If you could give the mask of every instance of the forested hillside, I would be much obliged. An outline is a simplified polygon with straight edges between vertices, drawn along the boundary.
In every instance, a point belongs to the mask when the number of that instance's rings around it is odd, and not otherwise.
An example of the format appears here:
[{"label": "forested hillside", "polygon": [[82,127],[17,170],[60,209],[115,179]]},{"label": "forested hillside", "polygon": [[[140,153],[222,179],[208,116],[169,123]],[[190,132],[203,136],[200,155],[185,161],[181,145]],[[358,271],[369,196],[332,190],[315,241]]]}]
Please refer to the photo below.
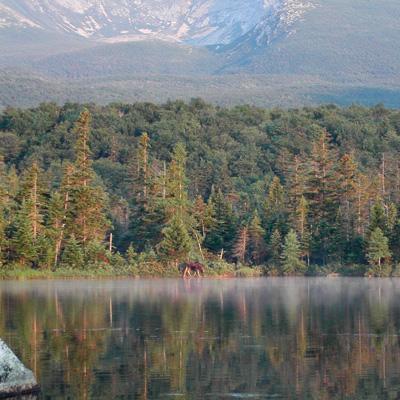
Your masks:
[{"label": "forested hillside", "polygon": [[[275,109],[269,110],[246,106],[225,109],[193,99],[190,103],[174,102],[158,105],[148,103],[114,104],[104,107],[93,105],[66,104],[62,107],[50,103],[29,110],[9,108],[0,114],[0,153],[2,157],[0,176],[0,255],[3,269],[18,264],[26,268],[55,269],[62,267],[85,268],[91,263],[101,266],[110,264],[137,263],[153,260],[175,263],[189,258],[207,261],[221,258],[249,266],[264,265],[269,273],[290,274],[328,270],[342,271],[343,266],[359,265],[354,271],[376,275],[398,274],[396,265],[400,260],[400,221],[398,217],[400,202],[400,112],[377,106],[372,108],[327,106],[288,110]],[[107,251],[113,233],[112,252]]]}]

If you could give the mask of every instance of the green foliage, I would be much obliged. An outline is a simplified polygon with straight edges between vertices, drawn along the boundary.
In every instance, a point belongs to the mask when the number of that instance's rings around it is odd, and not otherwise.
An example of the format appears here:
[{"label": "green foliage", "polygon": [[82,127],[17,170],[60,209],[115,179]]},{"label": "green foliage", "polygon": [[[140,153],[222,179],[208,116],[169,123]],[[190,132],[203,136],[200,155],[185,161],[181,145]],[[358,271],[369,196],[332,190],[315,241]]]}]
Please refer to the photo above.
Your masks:
[{"label": "green foliage", "polygon": [[31,221],[30,218],[31,202],[29,201],[23,200],[14,222],[14,232],[12,240],[12,246],[14,257],[20,264],[32,266],[37,256],[37,248],[33,234]]},{"label": "green foliage", "polygon": [[180,260],[186,260],[192,246],[192,242],[190,238],[189,234],[182,220],[175,215],[162,231],[163,235],[163,239],[160,244],[158,249],[160,254],[170,260],[177,262]]},{"label": "green foliage", "polygon": [[84,253],[82,248],[80,244],[76,239],[74,235],[72,235],[66,243],[61,259],[62,266],[64,267],[75,269],[83,269],[84,265]]},{"label": "green foliage", "polygon": [[306,268],[305,263],[301,259],[301,251],[300,244],[297,238],[296,232],[292,228],[286,236],[283,247],[281,258],[282,259],[281,266],[281,270],[283,275],[301,274],[305,272]]},{"label": "green foliage", "polygon": [[281,234],[278,229],[275,229],[272,234],[270,241],[269,250],[271,263],[275,265],[279,265],[280,263],[282,248],[282,238]]},{"label": "green foliage", "polygon": [[[370,240],[377,227],[387,239],[387,248],[395,263],[400,262],[400,242],[398,166],[400,119],[398,111],[375,107],[369,109],[355,106],[344,109],[333,106],[287,110],[268,110],[245,106],[228,109],[215,107],[197,99],[187,103],[180,101],[157,105],[149,103],[113,104],[106,106],[67,104],[61,107],[51,103],[24,110],[9,108],[0,113],[0,133],[18,139],[18,146],[3,147],[8,154],[0,162],[0,247],[2,262],[7,265],[13,262],[43,270],[57,269],[68,263],[66,254],[72,249],[73,264],[93,273],[97,270],[136,275],[149,274],[167,260],[189,259],[210,260],[222,257],[221,262],[269,266],[270,272],[300,273],[289,259],[289,249],[295,248],[296,259],[318,267],[318,274],[327,274],[333,264],[339,274],[353,264],[389,265],[387,255],[377,258]],[[290,228],[296,233],[298,245],[285,248]],[[113,233],[113,252],[108,252],[105,241]]]},{"label": "green foliage", "polygon": [[[389,266],[387,262],[391,256],[387,238],[379,227],[376,227],[371,233],[369,240],[368,239],[367,257],[372,268],[374,275],[385,276],[389,274],[387,266]],[[386,265],[382,265],[386,262]]]}]

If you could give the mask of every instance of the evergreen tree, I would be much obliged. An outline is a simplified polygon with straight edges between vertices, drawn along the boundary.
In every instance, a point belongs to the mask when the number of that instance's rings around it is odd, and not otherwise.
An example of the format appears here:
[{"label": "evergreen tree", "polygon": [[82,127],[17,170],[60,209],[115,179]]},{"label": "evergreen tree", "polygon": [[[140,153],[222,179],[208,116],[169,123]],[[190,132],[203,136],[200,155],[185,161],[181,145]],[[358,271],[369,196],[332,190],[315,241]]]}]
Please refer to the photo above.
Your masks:
[{"label": "evergreen tree", "polygon": [[52,267],[56,267],[58,263],[61,250],[62,246],[62,239],[65,223],[65,219],[64,198],[60,192],[55,191],[51,195],[49,202],[48,211],[48,216],[46,234],[51,244],[53,253],[53,263]]},{"label": "evergreen tree", "polygon": [[282,259],[281,266],[281,270],[283,275],[289,275],[297,273],[304,273],[305,269],[305,265],[301,258],[301,251],[300,244],[297,238],[296,232],[292,228],[286,236],[283,247],[281,258]]},{"label": "evergreen tree", "polygon": [[6,234],[6,225],[3,208],[0,204],[0,268],[4,262],[6,258],[7,239]]},{"label": "evergreen tree", "polygon": [[66,244],[62,254],[61,261],[64,266],[76,269],[82,269],[84,266],[84,255],[83,250],[80,244],[76,239],[73,233],[70,238],[66,242]]},{"label": "evergreen tree", "polygon": [[216,252],[229,252],[233,244],[236,234],[236,217],[233,210],[231,202],[227,200],[220,189],[216,191],[213,191],[209,199],[210,208],[211,208],[213,212],[212,217],[214,222],[212,227],[210,229],[205,241],[206,248]]},{"label": "evergreen tree", "polygon": [[370,216],[369,231],[371,232],[375,230],[376,228],[380,228],[382,232],[386,232],[388,227],[387,226],[387,221],[384,204],[383,203],[379,198],[373,205],[371,209]]},{"label": "evergreen tree", "polygon": [[92,169],[92,163],[90,157],[89,141],[90,129],[90,113],[85,109],[81,114],[76,124],[75,131],[77,135],[77,140],[75,149],[76,159],[74,166],[74,172],[71,178],[70,191],[70,209],[71,221],[69,229],[70,233],[74,235],[76,239],[84,245],[91,240],[103,240],[108,226],[108,222],[105,215],[104,210],[106,203],[106,195],[102,188],[93,184],[94,173]]},{"label": "evergreen tree", "polygon": [[325,263],[330,256],[334,254],[337,249],[338,242],[337,233],[338,229],[337,222],[337,217],[339,205],[339,177],[337,173],[337,166],[335,162],[338,158],[336,152],[332,148],[330,144],[330,137],[325,131],[313,145],[313,150],[308,167],[308,175],[306,192],[306,196],[309,206],[310,227],[312,225],[311,235],[313,255],[315,260]]},{"label": "evergreen tree", "polygon": [[256,211],[249,226],[249,251],[251,258],[252,262],[256,264],[260,264],[266,256],[265,231],[261,225],[261,221]]},{"label": "evergreen tree", "polygon": [[233,248],[233,257],[234,257],[243,264],[245,263],[248,250],[249,242],[249,231],[247,226],[245,226],[240,229]]},{"label": "evergreen tree", "polygon": [[270,260],[272,264],[276,266],[280,264],[281,253],[282,249],[282,239],[280,231],[277,229],[275,229],[272,234],[269,247]]},{"label": "evergreen tree", "polygon": [[192,243],[188,232],[182,220],[178,216],[174,216],[168,223],[162,232],[163,236],[163,239],[159,245],[159,252],[162,256],[167,258],[168,260],[172,260],[177,265],[180,260],[185,260],[187,258],[192,246]]},{"label": "evergreen tree", "polygon": [[20,196],[22,200],[25,200],[25,205],[30,207],[29,212],[29,217],[31,224],[33,239],[36,240],[43,228],[43,211],[45,207],[44,200],[44,191],[43,184],[41,181],[41,171],[35,161],[26,172],[22,183]]},{"label": "evergreen tree", "polygon": [[264,205],[265,219],[265,226],[267,231],[271,232],[275,229],[284,229],[286,225],[287,221],[287,212],[285,204],[285,192],[279,178],[275,176],[272,181],[270,185],[267,198]]},{"label": "evergreen tree", "polygon": [[373,266],[377,266],[379,274],[382,272],[382,265],[385,261],[391,257],[391,253],[389,249],[388,240],[385,236],[382,230],[378,227],[371,232],[370,237],[368,241],[367,256],[369,263]]},{"label": "evergreen tree", "polygon": [[166,185],[166,212],[167,220],[173,216],[179,216],[189,230],[193,225],[189,212],[190,203],[188,198],[187,189],[187,180],[185,171],[186,169],[186,160],[187,156],[185,148],[182,143],[178,143],[174,148],[171,162],[168,167]]},{"label": "evergreen tree", "polygon": [[32,228],[31,215],[32,205],[30,200],[23,200],[14,222],[14,233],[12,237],[12,246],[14,257],[21,265],[32,265],[36,259],[37,253],[37,248],[35,243],[35,239]]},{"label": "evergreen tree", "polygon": [[7,226],[5,214],[9,204],[8,200],[7,181],[7,177],[5,165],[3,157],[0,154],[0,268],[5,260],[6,256],[7,241],[6,234],[6,226]]}]

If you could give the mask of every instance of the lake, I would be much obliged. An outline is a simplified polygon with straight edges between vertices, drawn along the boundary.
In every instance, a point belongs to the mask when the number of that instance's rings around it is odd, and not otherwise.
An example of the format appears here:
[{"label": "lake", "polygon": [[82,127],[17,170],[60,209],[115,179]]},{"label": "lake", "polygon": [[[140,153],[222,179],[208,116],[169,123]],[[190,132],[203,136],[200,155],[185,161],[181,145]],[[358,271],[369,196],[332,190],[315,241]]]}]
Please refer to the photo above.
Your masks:
[{"label": "lake", "polygon": [[0,282],[0,336],[35,374],[42,387],[41,399],[368,399],[400,399],[400,279],[326,278],[261,278],[257,279],[199,280],[150,280],[54,281]]}]

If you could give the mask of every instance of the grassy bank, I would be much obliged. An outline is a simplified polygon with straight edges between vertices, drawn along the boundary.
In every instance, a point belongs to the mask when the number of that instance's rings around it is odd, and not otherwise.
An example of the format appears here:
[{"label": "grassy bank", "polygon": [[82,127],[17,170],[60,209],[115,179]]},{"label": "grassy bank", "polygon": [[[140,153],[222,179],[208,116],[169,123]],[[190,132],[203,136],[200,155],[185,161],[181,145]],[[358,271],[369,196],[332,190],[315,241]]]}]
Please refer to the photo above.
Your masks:
[{"label": "grassy bank", "polygon": [[[177,268],[173,265],[156,261],[130,265],[126,263],[113,266],[109,264],[99,263],[88,265],[85,269],[81,269],[64,266],[54,270],[29,268],[16,264],[4,265],[0,267],[0,280],[59,279],[72,279],[80,278],[85,279],[108,278],[177,278],[181,276]],[[208,277],[245,278],[267,276],[280,276],[279,268],[270,265],[262,266],[250,266],[238,265],[222,261],[213,261],[205,264],[204,276]],[[345,266],[333,264],[334,265],[319,266],[311,265],[303,275],[321,277],[327,276],[370,277],[400,277],[400,270],[399,266],[390,267],[380,271],[374,270],[365,265],[349,265]]]},{"label": "grassy bank", "polygon": [[[17,264],[3,265],[0,269],[0,279],[18,280],[41,279],[55,279],[84,278],[88,279],[103,278],[176,278],[181,276],[180,273],[174,265],[157,262],[145,262],[139,265],[120,265],[114,266],[103,264],[88,265],[86,269],[80,269],[65,267],[60,267],[55,270],[41,269],[34,269],[21,266]],[[256,277],[265,275],[265,270],[260,267],[253,268],[238,266],[224,262],[213,262],[205,265],[204,276],[211,277]]]}]

